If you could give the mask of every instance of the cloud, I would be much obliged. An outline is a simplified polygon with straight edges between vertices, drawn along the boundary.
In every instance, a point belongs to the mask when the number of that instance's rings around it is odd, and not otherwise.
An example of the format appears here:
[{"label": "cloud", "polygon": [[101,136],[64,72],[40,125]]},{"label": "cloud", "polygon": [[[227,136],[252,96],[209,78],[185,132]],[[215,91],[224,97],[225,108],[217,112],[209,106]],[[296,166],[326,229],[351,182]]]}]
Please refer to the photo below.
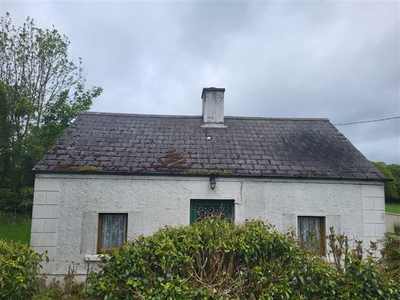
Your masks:
[{"label": "cloud", "polygon": [[[399,2],[267,2],[174,2],[47,2],[31,3],[4,2],[3,9],[11,12],[13,20],[20,23],[29,15],[36,19],[39,25],[48,27],[52,24],[71,39],[70,51],[75,57],[82,56],[88,75],[88,86],[102,86],[105,91],[94,103],[93,111],[165,114],[201,114],[200,94],[204,86],[226,87],[226,115],[274,117],[325,117],[336,123],[383,118],[400,115],[399,88],[399,44]],[[397,121],[338,127],[369,159],[400,163],[400,127]]]}]

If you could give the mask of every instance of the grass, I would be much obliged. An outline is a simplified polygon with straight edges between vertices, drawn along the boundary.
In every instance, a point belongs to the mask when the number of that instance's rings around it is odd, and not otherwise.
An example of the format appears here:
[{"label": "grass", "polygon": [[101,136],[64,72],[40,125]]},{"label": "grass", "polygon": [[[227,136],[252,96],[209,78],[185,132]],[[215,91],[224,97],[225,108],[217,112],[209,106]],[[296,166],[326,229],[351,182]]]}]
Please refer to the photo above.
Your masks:
[{"label": "grass", "polygon": [[19,241],[24,244],[30,242],[30,234],[31,226],[30,222],[27,222],[22,224],[16,225],[0,225],[0,239]]},{"label": "grass", "polygon": [[400,203],[386,203],[386,212],[391,213],[395,213],[400,214]]},{"label": "grass", "polygon": [[5,213],[0,211],[0,239],[8,240],[19,241],[24,244],[30,242],[31,221],[29,217],[20,215],[16,217],[12,214]]}]

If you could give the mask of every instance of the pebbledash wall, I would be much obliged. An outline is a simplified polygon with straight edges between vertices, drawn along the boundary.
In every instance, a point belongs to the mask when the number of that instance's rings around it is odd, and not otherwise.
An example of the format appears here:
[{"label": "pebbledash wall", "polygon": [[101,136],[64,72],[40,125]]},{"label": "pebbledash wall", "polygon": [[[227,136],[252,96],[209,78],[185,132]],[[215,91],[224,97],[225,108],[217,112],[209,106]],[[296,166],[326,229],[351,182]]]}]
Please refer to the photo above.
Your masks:
[{"label": "pebbledash wall", "polygon": [[241,222],[247,219],[260,219],[269,221],[282,231],[297,228],[297,216],[324,216],[326,221],[326,231],[333,225],[336,231],[346,234],[351,239],[363,240],[366,245],[383,237],[385,232],[384,184],[379,182],[348,181],[263,179],[241,178],[218,178],[215,190],[210,189],[209,177],[169,176],[142,176],[87,174],[36,174],[32,224],[31,245],[39,254],[47,249],[50,262],[43,265],[43,273],[53,276],[61,276],[67,274],[69,267],[73,266],[77,276],[86,275],[87,269],[95,266],[97,262],[87,262],[96,259],[98,220],[99,213],[128,213],[128,240],[134,239],[140,235],[149,235],[166,225],[173,226],[190,224],[190,199],[199,199],[234,200],[234,217],[236,222]]}]

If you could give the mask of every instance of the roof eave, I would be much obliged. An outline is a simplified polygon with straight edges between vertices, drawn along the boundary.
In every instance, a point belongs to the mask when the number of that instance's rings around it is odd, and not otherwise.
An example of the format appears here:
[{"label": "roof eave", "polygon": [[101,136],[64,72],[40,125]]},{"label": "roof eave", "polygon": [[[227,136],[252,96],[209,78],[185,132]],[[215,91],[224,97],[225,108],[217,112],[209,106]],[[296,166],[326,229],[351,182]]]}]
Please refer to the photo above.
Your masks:
[{"label": "roof eave", "polygon": [[218,171],[214,172],[211,171],[206,173],[194,173],[168,172],[146,172],[148,173],[140,172],[126,172],[104,171],[81,171],[69,170],[65,171],[55,170],[33,170],[35,174],[69,174],[74,175],[78,174],[103,175],[114,175],[137,176],[169,176],[192,177],[209,177],[213,175],[224,178],[258,178],[272,179],[311,180],[324,180],[347,181],[357,181],[380,182],[389,182],[393,180],[386,178],[371,178],[365,177],[361,178],[357,177],[333,176],[317,176],[285,175],[255,174],[219,174]]}]

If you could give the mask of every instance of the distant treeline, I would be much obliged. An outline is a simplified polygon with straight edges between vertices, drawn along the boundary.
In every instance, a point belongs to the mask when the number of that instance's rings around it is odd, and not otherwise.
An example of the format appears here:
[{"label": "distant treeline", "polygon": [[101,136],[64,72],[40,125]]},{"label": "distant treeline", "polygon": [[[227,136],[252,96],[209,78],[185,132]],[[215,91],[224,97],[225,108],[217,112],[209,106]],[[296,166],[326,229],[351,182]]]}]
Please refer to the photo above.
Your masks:
[{"label": "distant treeline", "polygon": [[398,164],[387,164],[383,162],[372,162],[373,165],[387,177],[387,178],[393,180],[385,183],[385,198],[386,202],[399,202],[400,204],[400,165]]}]

